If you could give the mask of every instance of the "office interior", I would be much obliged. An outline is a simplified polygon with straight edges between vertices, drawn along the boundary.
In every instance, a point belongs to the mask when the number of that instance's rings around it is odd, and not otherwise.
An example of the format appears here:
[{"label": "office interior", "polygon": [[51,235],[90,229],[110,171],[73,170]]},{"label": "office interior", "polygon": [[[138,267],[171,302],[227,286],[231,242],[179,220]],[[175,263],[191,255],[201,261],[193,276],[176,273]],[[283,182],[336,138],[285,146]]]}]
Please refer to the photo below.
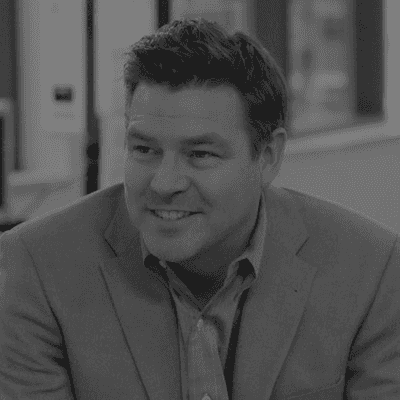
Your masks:
[{"label": "office interior", "polygon": [[288,81],[290,100],[290,123],[289,138],[281,170],[274,184],[295,189],[336,202],[370,217],[400,233],[400,137],[399,128],[400,80],[398,76],[398,55],[400,51],[400,25],[397,20],[400,13],[400,2],[395,0],[77,0],[0,0],[0,138],[1,142],[0,195],[0,231],[5,231],[24,221],[52,212],[88,194],[123,180],[123,163],[124,113],[122,72],[124,53],[131,44],[173,19],[183,16],[194,17],[201,16],[218,22],[230,31],[241,30],[258,38],[272,53],[282,68]]}]

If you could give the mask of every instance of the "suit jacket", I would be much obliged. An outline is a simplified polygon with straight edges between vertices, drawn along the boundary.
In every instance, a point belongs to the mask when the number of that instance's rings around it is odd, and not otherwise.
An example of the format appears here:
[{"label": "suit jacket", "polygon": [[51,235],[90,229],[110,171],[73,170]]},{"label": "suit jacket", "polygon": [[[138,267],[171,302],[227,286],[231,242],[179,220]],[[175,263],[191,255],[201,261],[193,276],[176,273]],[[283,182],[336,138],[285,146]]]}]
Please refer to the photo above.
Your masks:
[{"label": "suit jacket", "polygon": [[[124,200],[122,183],[81,198],[73,204],[52,214],[25,223],[2,235],[0,267],[0,399],[142,399],[161,400],[181,398],[180,367],[177,318],[170,293],[155,273],[143,265],[138,231],[130,223]],[[260,275],[250,290],[243,308],[237,345],[233,384],[233,399],[358,399],[400,399],[400,246],[398,236],[380,224],[330,202],[292,190],[271,186],[266,189],[268,229]]]}]

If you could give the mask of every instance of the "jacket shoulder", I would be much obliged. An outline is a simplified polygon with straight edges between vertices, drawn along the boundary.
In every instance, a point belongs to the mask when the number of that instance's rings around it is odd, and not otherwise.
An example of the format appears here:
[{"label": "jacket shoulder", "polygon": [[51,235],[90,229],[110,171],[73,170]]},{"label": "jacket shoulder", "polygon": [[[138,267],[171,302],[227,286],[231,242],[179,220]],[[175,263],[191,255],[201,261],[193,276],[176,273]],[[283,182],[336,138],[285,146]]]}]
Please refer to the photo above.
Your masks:
[{"label": "jacket shoulder", "polygon": [[397,233],[389,227],[360,212],[333,201],[292,189],[286,188],[277,188],[291,198],[298,208],[302,216],[304,221],[309,227],[319,225],[326,225],[331,229],[342,233],[351,232],[372,237],[375,236],[380,236],[392,242],[396,239]]},{"label": "jacket shoulder", "polygon": [[87,230],[94,229],[100,231],[105,229],[110,221],[123,194],[123,184],[119,183],[97,191],[88,195],[83,196],[75,201],[63,207],[22,223],[6,233],[10,235],[16,234],[26,241],[44,240],[46,236],[58,236],[67,236],[71,234],[77,234],[83,230]]},{"label": "jacket shoulder", "polygon": [[273,196],[285,203],[287,208],[296,209],[308,233],[308,239],[301,250],[302,255],[310,262],[329,265],[331,261],[340,259],[357,262],[367,259],[380,265],[385,265],[399,236],[396,232],[383,224],[359,212],[338,203],[292,189],[281,187],[272,187]]}]

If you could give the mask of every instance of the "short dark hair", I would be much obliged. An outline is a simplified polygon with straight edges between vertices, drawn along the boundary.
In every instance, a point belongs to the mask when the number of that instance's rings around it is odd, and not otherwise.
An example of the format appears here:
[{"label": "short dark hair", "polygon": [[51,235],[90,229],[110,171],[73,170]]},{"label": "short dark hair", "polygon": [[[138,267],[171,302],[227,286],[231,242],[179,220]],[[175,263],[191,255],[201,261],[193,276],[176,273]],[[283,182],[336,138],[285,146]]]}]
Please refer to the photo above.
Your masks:
[{"label": "short dark hair", "polygon": [[280,127],[287,129],[287,87],[283,73],[269,52],[259,41],[240,31],[230,34],[218,24],[202,18],[179,18],[165,25],[152,34],[145,36],[130,47],[124,67],[125,101],[126,111],[130,106],[134,91],[140,82],[167,86],[172,91],[177,91],[185,87],[200,87],[213,88],[223,85],[235,88],[240,94],[245,113],[245,122],[250,138],[252,160],[256,160],[260,154],[263,146],[271,141],[271,132]]}]

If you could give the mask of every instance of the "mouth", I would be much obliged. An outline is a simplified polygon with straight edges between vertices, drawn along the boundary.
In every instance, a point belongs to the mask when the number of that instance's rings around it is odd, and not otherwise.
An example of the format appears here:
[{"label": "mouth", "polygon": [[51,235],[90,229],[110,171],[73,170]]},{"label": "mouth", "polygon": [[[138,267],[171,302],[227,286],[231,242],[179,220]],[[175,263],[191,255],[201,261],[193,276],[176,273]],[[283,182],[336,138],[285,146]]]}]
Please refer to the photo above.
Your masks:
[{"label": "mouth", "polygon": [[199,214],[198,212],[194,212],[174,211],[171,212],[167,211],[161,211],[148,209],[148,213],[149,212],[154,216],[164,221],[177,221],[181,220],[186,219],[194,215]]},{"label": "mouth", "polygon": [[148,213],[149,212],[156,217],[166,221],[175,221],[189,217],[193,215],[199,214],[198,212],[182,211],[162,211],[147,209]]}]

